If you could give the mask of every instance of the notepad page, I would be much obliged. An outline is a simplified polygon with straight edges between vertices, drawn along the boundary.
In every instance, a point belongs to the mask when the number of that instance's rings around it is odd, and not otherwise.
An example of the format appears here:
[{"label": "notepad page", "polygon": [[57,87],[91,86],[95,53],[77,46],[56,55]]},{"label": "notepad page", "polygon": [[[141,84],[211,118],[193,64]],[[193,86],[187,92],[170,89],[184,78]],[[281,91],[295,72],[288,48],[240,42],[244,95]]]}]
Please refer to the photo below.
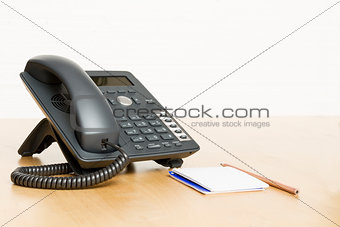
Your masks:
[{"label": "notepad page", "polygon": [[210,167],[206,168],[188,168],[174,169],[173,172],[186,178],[192,181],[213,192],[243,191],[256,190],[260,190],[268,187],[268,184],[262,181],[243,172],[238,170],[231,167]]}]

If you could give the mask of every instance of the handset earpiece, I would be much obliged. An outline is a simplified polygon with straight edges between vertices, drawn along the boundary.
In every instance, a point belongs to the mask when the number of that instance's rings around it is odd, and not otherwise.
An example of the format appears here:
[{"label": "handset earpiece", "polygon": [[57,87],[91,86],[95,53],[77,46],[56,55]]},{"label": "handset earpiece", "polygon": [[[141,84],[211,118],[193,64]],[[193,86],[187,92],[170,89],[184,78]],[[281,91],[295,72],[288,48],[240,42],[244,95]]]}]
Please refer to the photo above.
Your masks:
[{"label": "handset earpiece", "polygon": [[102,152],[105,147],[105,141],[109,142],[113,144],[118,144],[119,132],[119,128],[116,121],[112,116],[112,110],[99,89],[82,68],[74,62],[66,58],[52,55],[42,55],[31,58],[28,62],[25,68],[25,72],[29,73],[34,78],[43,83],[50,84],[55,84],[62,83],[66,87],[71,99],[71,109],[70,122],[75,131],[77,139],[80,145],[85,151],[92,152]]}]

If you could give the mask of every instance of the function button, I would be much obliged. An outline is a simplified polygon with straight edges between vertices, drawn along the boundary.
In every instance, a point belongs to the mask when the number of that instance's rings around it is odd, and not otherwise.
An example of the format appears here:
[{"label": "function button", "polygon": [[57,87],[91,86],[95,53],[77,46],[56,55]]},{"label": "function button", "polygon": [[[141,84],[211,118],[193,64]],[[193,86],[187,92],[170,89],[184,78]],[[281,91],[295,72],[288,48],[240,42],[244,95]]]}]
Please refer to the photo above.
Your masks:
[{"label": "function button", "polygon": [[171,147],[173,145],[169,143],[165,143],[164,146],[165,147]]},{"label": "function button", "polygon": [[150,104],[154,104],[155,103],[153,99],[146,99],[146,101],[145,99],[146,103]]},{"label": "function button", "polygon": [[134,146],[136,150],[143,150],[144,147],[138,144],[137,144]]},{"label": "function button", "polygon": [[148,124],[144,121],[141,121],[133,123],[138,127],[146,127],[147,125]]},{"label": "function button", "polygon": [[165,117],[166,115],[166,113],[164,112],[160,112],[160,117]]},{"label": "function button", "polygon": [[134,121],[139,120],[141,120],[141,118],[137,115],[129,115],[129,118]]},{"label": "function button", "polygon": [[118,90],[118,93],[126,93],[126,90]]},{"label": "function button", "polygon": [[115,90],[108,90],[107,93],[110,94],[114,94],[115,92]]},{"label": "function button", "polygon": [[171,126],[169,127],[174,128],[178,126],[174,123],[173,123],[169,125]]},{"label": "function button", "polygon": [[149,144],[147,147],[147,148],[152,149],[160,148],[162,146],[158,144]]},{"label": "function button", "polygon": [[165,122],[172,122],[172,119],[171,118],[167,118],[166,117]]},{"label": "function button", "polygon": [[143,128],[145,129],[140,129],[140,131],[144,134],[152,134],[153,132],[153,130],[149,128]]},{"label": "function button", "polygon": [[182,146],[182,143],[178,142],[174,144],[176,145],[174,146],[180,147],[178,146]]},{"label": "function button", "polygon": [[159,128],[155,128],[155,131],[158,133],[163,133],[167,132],[167,129],[164,127],[157,127]]},{"label": "function button", "polygon": [[123,128],[131,128],[134,126],[129,122],[123,122],[119,124],[121,125],[120,126]]},{"label": "function button", "polygon": [[128,106],[132,104],[132,100],[129,98],[125,96],[118,96],[117,99],[117,101],[121,104],[125,106]]},{"label": "function button", "polygon": [[111,105],[116,105],[117,104],[114,99],[107,99]]},{"label": "function button", "polygon": [[182,130],[181,129],[177,129],[173,132],[178,133],[182,133]]},{"label": "function button", "polygon": [[131,89],[130,90],[129,88],[128,93],[136,93],[136,91]]},{"label": "function button", "polygon": [[135,129],[128,129],[124,131],[126,132],[125,133],[128,135],[137,135],[140,133]]},{"label": "function button", "polygon": [[117,118],[115,119],[118,121],[127,121],[127,119],[124,115],[123,117]]},{"label": "function button", "polygon": [[149,124],[154,127],[159,126],[161,126],[162,125],[160,121],[156,120],[152,121],[149,121]]},{"label": "function button", "polygon": [[144,118],[147,120],[152,120],[156,119],[156,115],[154,114],[148,114],[144,115]]},{"label": "function button", "polygon": [[185,135],[181,135],[180,138],[183,139],[187,139],[187,136]]},{"label": "function button", "polygon": [[174,139],[174,136],[171,134],[163,134],[162,133],[161,138],[165,140],[170,140]]},{"label": "function button", "polygon": [[141,136],[133,136],[135,137],[131,137],[131,140],[136,143],[140,142],[144,142],[144,138]]},{"label": "function button", "polygon": [[159,139],[160,138],[156,135],[150,135],[146,136],[147,140],[150,141],[158,141]]},{"label": "function button", "polygon": [[135,97],[131,97],[131,98],[137,105],[141,104],[141,103],[140,99],[139,99]]}]

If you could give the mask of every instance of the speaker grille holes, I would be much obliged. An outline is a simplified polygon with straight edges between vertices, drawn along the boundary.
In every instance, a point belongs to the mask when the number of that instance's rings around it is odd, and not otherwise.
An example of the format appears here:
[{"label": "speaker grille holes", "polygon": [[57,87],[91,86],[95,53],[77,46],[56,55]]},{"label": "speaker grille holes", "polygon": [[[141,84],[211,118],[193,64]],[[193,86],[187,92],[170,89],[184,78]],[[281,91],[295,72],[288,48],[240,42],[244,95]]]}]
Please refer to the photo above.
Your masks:
[{"label": "speaker grille holes", "polygon": [[51,99],[51,101],[54,107],[61,111],[66,113],[70,113],[70,101],[66,95],[59,94],[55,94]]}]

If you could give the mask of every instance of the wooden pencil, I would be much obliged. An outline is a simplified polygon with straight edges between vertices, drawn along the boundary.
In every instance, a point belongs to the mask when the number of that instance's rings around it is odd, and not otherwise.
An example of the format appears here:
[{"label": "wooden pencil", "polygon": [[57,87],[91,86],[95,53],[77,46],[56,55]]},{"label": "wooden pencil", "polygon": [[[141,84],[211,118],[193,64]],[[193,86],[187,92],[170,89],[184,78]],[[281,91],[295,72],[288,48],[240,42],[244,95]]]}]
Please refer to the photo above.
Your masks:
[{"label": "wooden pencil", "polygon": [[226,167],[231,167],[246,173],[260,180],[265,182],[266,183],[271,186],[287,192],[295,195],[299,193],[299,190],[296,188],[291,187],[283,184],[276,181],[274,181],[265,177],[260,176],[256,174],[243,170],[239,168],[225,163],[221,163],[221,166]]}]

